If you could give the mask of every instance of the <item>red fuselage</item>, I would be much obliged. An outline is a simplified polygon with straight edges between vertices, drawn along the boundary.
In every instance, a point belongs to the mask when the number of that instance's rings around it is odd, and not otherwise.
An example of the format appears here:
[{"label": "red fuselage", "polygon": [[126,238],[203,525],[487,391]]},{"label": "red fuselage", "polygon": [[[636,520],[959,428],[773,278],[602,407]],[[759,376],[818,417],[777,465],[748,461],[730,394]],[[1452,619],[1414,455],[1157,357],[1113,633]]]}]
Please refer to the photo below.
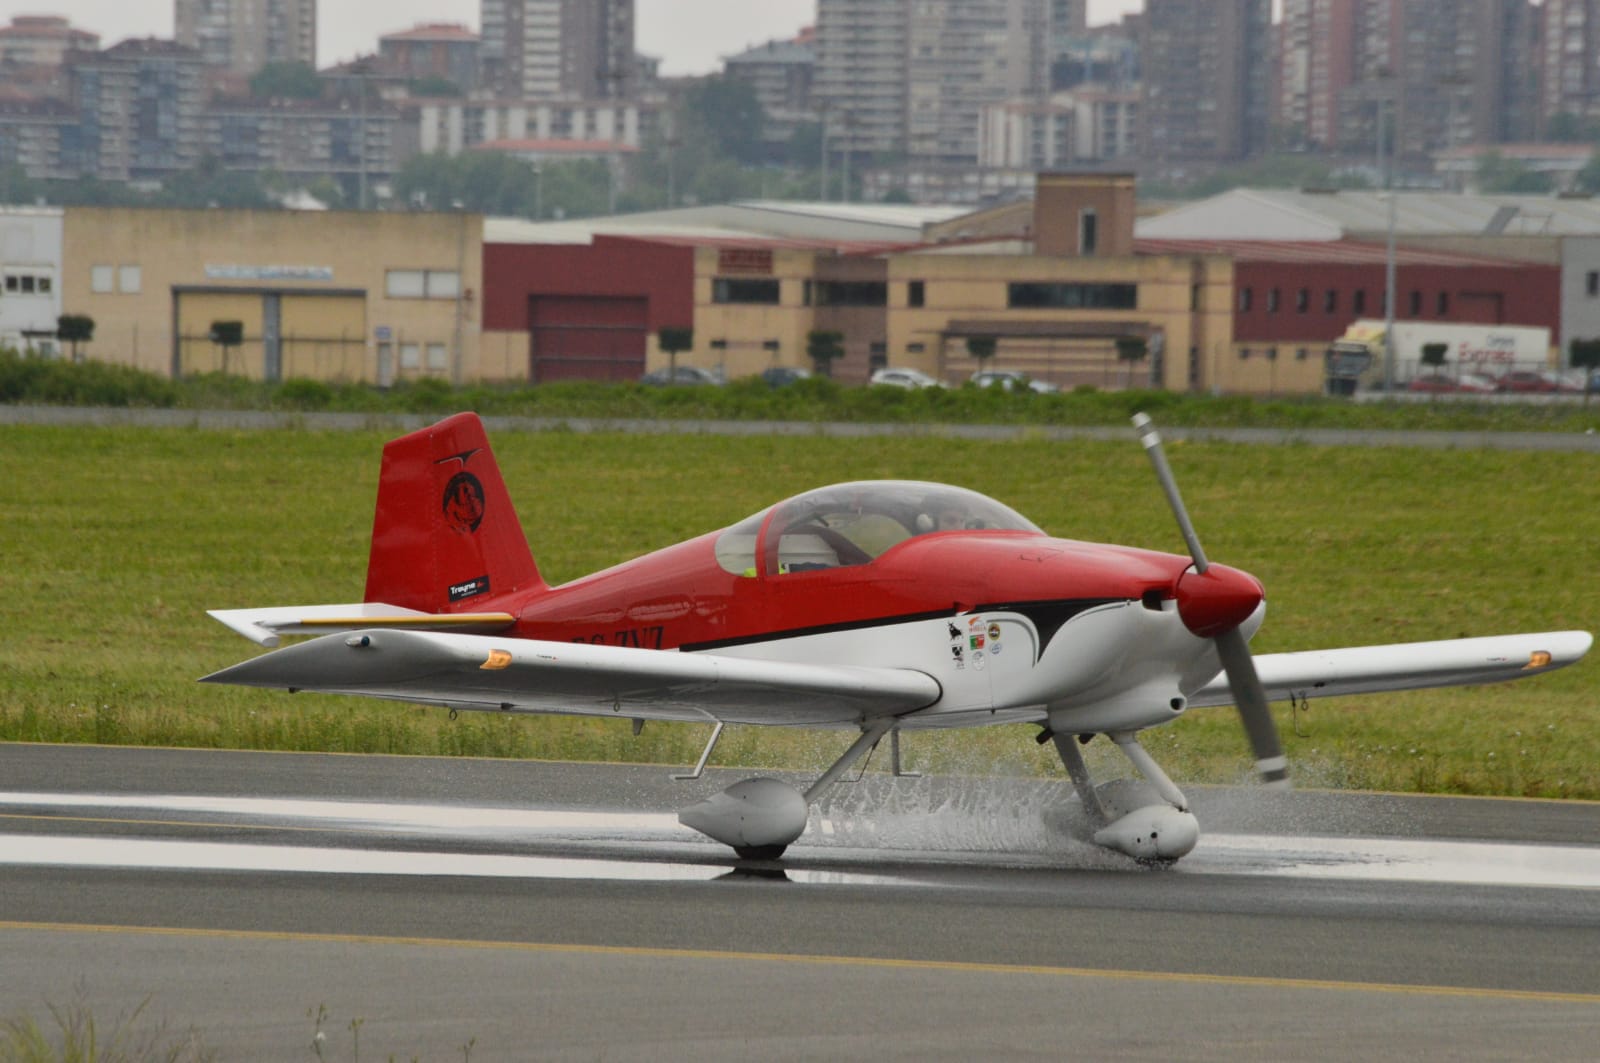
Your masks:
[{"label": "red fuselage", "polygon": [[[799,572],[746,575],[726,571],[714,554],[716,532],[504,605],[517,618],[516,633],[529,638],[665,649],[707,649],[784,637],[1001,608],[1066,618],[1079,608],[1112,601],[1141,601],[1153,608],[1174,597],[1191,560],[1177,555],[1062,539],[1022,531],[955,531],[916,536],[891,548],[870,563]],[[1230,589],[1240,589],[1235,621],[1253,610],[1262,596],[1254,578],[1213,565],[1213,579],[1228,574]]]}]

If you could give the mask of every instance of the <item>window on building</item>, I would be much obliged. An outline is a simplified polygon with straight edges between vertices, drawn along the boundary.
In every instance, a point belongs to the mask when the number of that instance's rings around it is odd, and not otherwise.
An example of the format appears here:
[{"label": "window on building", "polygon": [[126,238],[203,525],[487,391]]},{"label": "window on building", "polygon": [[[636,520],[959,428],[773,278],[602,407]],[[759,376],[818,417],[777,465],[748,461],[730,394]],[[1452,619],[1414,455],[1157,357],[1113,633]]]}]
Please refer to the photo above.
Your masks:
[{"label": "window on building", "polygon": [[1590,297],[1595,297],[1600,296],[1600,271],[1588,271],[1586,275],[1586,294]]},{"label": "window on building", "polygon": [[1247,347],[1241,347],[1239,350],[1239,358],[1242,360],[1248,360],[1251,355],[1251,350]]},{"label": "window on building", "polygon": [[1136,309],[1138,288],[1136,284],[1094,283],[1017,282],[1008,285],[1008,307],[1013,308],[1098,309]]},{"label": "window on building", "polygon": [[1450,302],[1449,293],[1441,291],[1437,294],[1436,303],[1436,311],[1437,315],[1443,317],[1449,313]]},{"label": "window on building", "polygon": [[426,345],[427,368],[431,371],[442,371],[447,369],[449,364],[446,344],[437,342],[431,342]]},{"label": "window on building", "polygon": [[1239,289],[1238,296],[1238,310],[1242,313],[1247,313],[1252,309],[1253,295],[1253,290],[1247,286]]},{"label": "window on building", "polygon": [[137,265],[123,265],[118,268],[118,290],[123,293],[130,294],[138,294],[142,287],[142,268]]},{"label": "window on building", "polygon": [[1309,348],[1304,347],[1297,348],[1295,357],[1297,361],[1305,361],[1309,356]]},{"label": "window on building", "polygon": [[908,354],[921,354],[925,352],[926,348],[925,343],[919,342],[907,343],[906,350]]},{"label": "window on building", "polygon": [[713,302],[720,304],[752,304],[777,305],[780,300],[780,287],[778,279],[764,278],[760,279],[719,277],[713,280]]},{"label": "window on building", "polygon": [[1323,304],[1323,313],[1333,313],[1337,312],[1338,306],[1338,293],[1336,289],[1329,288],[1325,290]]},{"label": "window on building", "polygon": [[715,339],[711,340],[709,346],[711,350],[723,351],[727,349],[728,345],[728,341],[724,338],[722,339]]},{"label": "window on building", "polygon": [[1366,309],[1366,294],[1364,289],[1356,289],[1352,295],[1352,310],[1358,316],[1364,313]]},{"label": "window on building", "polygon": [[96,265],[91,267],[90,290],[94,293],[109,293],[114,291],[115,273],[115,267],[110,265]]},{"label": "window on building", "polygon": [[400,357],[400,369],[417,371],[420,367],[420,344],[413,342],[404,342],[399,345]]},{"label": "window on building", "polygon": [[1422,308],[1422,294],[1419,290],[1414,290],[1409,293],[1409,315],[1413,317],[1421,316]]},{"label": "window on building", "polygon": [[1306,288],[1299,288],[1296,293],[1295,308],[1297,313],[1304,313],[1308,312],[1310,303],[1310,291]]},{"label": "window on building", "polygon": [[802,296],[802,305],[807,306],[813,305],[813,282],[809,278],[803,281]]},{"label": "window on building", "polygon": [[1079,253],[1084,256],[1091,256],[1097,253],[1098,220],[1096,211],[1092,208],[1086,208],[1080,211],[1079,222]]},{"label": "window on building", "polygon": [[415,270],[387,270],[385,276],[385,293],[388,298],[405,299],[420,299],[424,298],[455,299],[460,293],[460,274],[455,271]]},{"label": "window on building", "polygon": [[1268,290],[1266,311],[1269,313],[1275,313],[1279,310],[1280,294],[1279,289],[1275,287]]},{"label": "window on building", "polygon": [[920,280],[914,280],[907,283],[907,303],[909,307],[919,308],[925,306],[925,282]]},{"label": "window on building", "polygon": [[820,281],[817,287],[817,304],[824,306],[882,307],[887,305],[887,284],[880,282]]},{"label": "window on building", "polygon": [[780,341],[773,339],[762,341],[762,349],[767,352],[775,354],[780,351]]}]

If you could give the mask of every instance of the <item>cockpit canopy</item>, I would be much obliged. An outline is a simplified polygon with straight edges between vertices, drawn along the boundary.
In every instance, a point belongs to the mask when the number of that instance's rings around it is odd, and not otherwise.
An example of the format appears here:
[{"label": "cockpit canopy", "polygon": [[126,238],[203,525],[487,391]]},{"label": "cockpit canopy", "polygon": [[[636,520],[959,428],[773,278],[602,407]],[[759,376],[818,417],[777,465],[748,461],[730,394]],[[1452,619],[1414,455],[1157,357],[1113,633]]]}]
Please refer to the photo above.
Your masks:
[{"label": "cockpit canopy", "polygon": [[732,573],[751,576],[758,573],[757,557],[763,558],[762,574],[771,575],[869,563],[896,544],[917,535],[940,531],[991,530],[1043,532],[1012,509],[974,491],[946,485],[909,481],[861,481],[818,488],[776,504],[722,531],[714,548],[719,565]]}]

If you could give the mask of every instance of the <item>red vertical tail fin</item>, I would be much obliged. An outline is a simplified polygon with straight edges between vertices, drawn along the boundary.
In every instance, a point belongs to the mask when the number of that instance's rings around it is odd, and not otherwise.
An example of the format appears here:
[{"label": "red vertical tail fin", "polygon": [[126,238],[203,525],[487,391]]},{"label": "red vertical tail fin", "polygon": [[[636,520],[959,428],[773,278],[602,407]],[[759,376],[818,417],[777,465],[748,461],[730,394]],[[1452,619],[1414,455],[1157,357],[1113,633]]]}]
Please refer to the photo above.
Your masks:
[{"label": "red vertical tail fin", "polygon": [[384,446],[364,600],[382,602],[432,613],[477,610],[511,592],[544,587],[478,415],[464,412],[389,442]]}]

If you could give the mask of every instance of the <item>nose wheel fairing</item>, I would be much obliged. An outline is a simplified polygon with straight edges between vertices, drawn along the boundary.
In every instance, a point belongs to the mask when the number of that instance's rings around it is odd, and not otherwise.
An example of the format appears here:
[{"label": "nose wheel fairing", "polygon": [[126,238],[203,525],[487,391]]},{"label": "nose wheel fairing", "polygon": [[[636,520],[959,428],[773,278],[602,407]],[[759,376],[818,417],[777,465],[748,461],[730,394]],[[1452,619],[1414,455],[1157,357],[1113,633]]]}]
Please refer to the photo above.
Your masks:
[{"label": "nose wheel fairing", "polygon": [[1090,821],[1094,843],[1146,862],[1172,862],[1192,851],[1199,839],[1199,822],[1189,810],[1186,797],[1128,731],[1111,735],[1112,739],[1144,777],[1143,781],[1121,778],[1095,786],[1082,756],[1077,735],[1046,732],[1058,752]]}]

